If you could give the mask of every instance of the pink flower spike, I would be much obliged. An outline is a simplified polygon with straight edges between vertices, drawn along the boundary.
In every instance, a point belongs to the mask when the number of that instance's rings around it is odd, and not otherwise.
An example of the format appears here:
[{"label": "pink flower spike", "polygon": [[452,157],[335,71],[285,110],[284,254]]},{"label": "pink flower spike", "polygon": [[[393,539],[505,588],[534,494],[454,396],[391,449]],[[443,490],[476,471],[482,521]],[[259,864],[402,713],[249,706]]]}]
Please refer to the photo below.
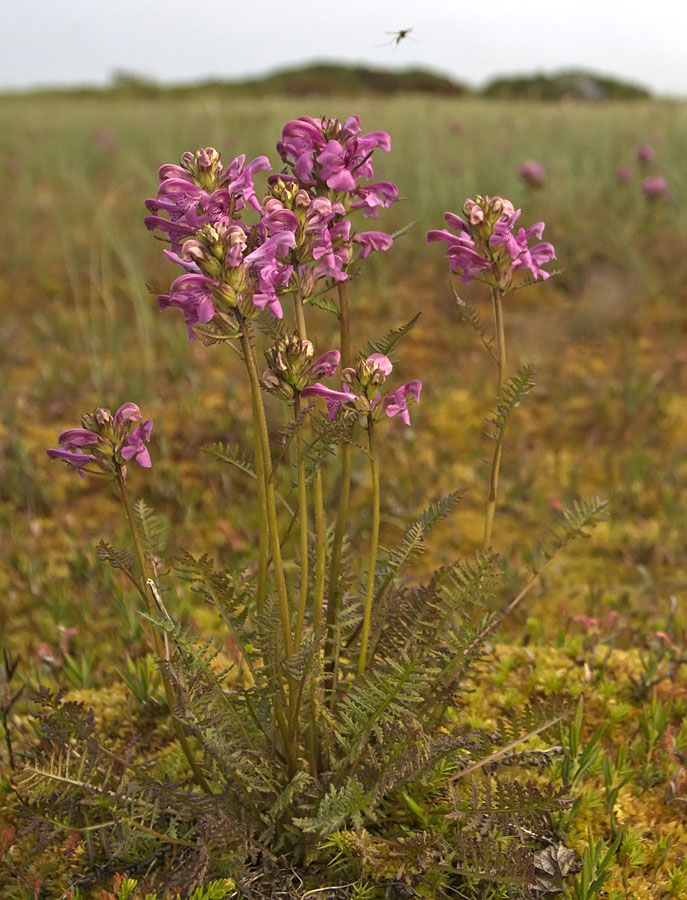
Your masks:
[{"label": "pink flower spike", "polygon": [[409,426],[410,420],[407,404],[409,399],[415,402],[419,401],[422,385],[421,380],[413,380],[395,391],[387,395],[384,401],[385,408],[388,416],[393,417],[399,415],[402,422]]}]

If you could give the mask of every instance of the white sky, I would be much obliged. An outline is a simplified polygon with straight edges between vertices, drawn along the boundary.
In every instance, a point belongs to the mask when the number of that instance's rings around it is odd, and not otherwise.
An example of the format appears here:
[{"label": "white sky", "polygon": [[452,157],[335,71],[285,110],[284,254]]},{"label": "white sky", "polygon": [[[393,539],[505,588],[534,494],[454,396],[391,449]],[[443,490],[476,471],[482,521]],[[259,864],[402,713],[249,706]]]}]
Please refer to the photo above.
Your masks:
[{"label": "white sky", "polygon": [[[106,0],[2,0],[3,11],[0,17],[0,90],[43,85],[106,84],[115,69],[148,76],[162,82],[185,82],[215,76],[226,78],[255,74],[310,60],[342,60],[386,67],[426,66],[476,86],[496,75],[582,67],[638,82],[663,95],[687,96],[687,0],[328,0]],[[394,48],[385,32],[412,27],[412,39]]]}]

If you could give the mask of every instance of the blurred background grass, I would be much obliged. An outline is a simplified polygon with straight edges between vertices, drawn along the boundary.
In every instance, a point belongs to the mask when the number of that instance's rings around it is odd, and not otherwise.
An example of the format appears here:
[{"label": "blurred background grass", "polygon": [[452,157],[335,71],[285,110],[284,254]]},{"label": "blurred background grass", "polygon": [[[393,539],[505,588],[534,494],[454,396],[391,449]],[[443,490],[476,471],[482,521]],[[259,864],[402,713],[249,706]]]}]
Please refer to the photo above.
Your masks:
[{"label": "blurred background grass", "polygon": [[[133,400],[155,421],[152,471],[132,471],[132,489],[168,517],[172,525],[171,557],[183,547],[241,567],[253,558],[256,522],[250,511],[252,485],[199,452],[204,443],[246,439],[250,412],[242,370],[227,349],[188,342],[180,315],[158,313],[153,294],[166,290],[174,271],[142,224],[144,198],[155,195],[158,166],[199,145],[215,145],[225,157],[266,154],[278,165],[274,146],[284,122],[300,115],[360,116],[364,130],[388,129],[393,151],[377,158],[376,176],[397,182],[404,201],[382,216],[378,225],[390,231],[417,217],[419,223],[388,252],[373,259],[352,287],[357,345],[422,312],[423,316],[401,350],[399,379],[422,378],[425,388],[410,430],[390,421],[383,453],[383,542],[390,545],[425,504],[457,486],[469,488],[462,508],[435,536],[426,565],[473,551],[480,541],[489,447],[482,433],[495,385],[490,361],[457,317],[441,247],[426,245],[424,234],[475,193],[502,194],[523,208],[523,224],[544,220],[563,274],[508,297],[506,314],[511,368],[528,361],[536,363],[538,387],[513,419],[504,459],[501,512],[494,539],[506,562],[504,596],[516,587],[535,546],[559,507],[579,494],[600,493],[610,500],[611,520],[555,564],[510,627],[534,641],[562,637],[575,614],[621,613],[628,643],[663,625],[672,595],[684,599],[687,465],[687,274],[684,146],[687,138],[687,105],[667,102],[537,104],[409,95],[380,98],[229,99],[209,96],[0,98],[0,247],[1,357],[0,494],[0,615],[3,644],[20,653],[31,678],[57,677],[84,688],[107,681],[125,653],[143,650],[135,605],[92,551],[100,537],[127,542],[115,498],[102,484],[50,463],[44,450],[86,410]],[[518,179],[517,167],[531,157],[546,167],[547,184],[535,191]],[[650,172],[666,175],[671,197],[649,203],[641,192],[641,179]],[[365,543],[367,479],[362,463],[353,498],[360,525],[354,539]],[[176,609],[205,628],[212,622],[180,588]],[[478,285],[462,292],[489,320],[489,299]],[[313,309],[324,350],[335,330],[328,315]],[[639,144],[653,145],[657,157],[645,172],[634,159]],[[632,169],[630,181],[620,184],[615,171],[623,163]]]}]

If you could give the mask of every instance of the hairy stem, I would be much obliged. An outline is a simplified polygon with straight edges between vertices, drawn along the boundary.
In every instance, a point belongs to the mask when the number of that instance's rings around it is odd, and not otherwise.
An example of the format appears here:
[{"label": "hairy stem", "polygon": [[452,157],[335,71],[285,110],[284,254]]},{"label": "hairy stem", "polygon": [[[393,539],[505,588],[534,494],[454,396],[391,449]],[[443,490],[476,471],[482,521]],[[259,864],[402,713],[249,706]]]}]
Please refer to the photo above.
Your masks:
[{"label": "hairy stem", "polygon": [[[294,646],[297,651],[301,644],[308,594],[308,511],[304,443],[301,423],[297,428],[296,432],[298,492],[300,543],[300,587]],[[297,423],[300,411],[300,400],[297,394],[294,400],[294,418]]]},{"label": "hairy stem", "polygon": [[[337,513],[330,566],[327,602],[327,637],[325,645],[325,664],[328,670],[327,686],[331,693],[332,709],[335,703],[336,686],[338,670],[337,624],[342,591],[340,586],[343,545],[349,513],[351,473],[351,445],[347,442],[342,445],[341,456],[341,473]],[[352,361],[351,346],[348,290],[346,282],[340,282],[338,286],[341,364],[342,368],[350,367]]]},{"label": "hairy stem", "polygon": [[267,423],[256,362],[253,351],[247,322],[243,322],[241,337],[241,345],[250,383],[254,420],[257,427],[255,436],[261,447],[264,472],[264,483],[265,517],[267,521],[272,559],[279,603],[283,642],[286,655],[291,655],[293,643],[292,639],[288,598],[282,560],[275,501],[275,493],[272,475],[272,463]]},{"label": "hairy stem", "polygon": [[[175,700],[174,692],[166,670],[163,665],[160,670],[167,702],[172,720],[173,727],[180,745],[192,770],[196,782],[202,790],[209,794],[213,793],[203,773],[195,759],[190,745],[180,722],[174,717],[173,712]],[[151,575],[155,577],[155,572],[151,568],[145,554],[128,491],[123,468],[118,467],[116,474],[118,485],[134,544],[137,558],[140,566],[142,579],[145,583]],[[163,646],[159,633],[153,628],[152,633],[153,647],[158,658],[165,659],[167,655]],[[154,610],[153,604],[145,591],[141,588],[139,592],[145,601],[149,612]],[[157,584],[157,578],[151,577],[152,582]]]},{"label": "hairy stem", "polygon": [[[492,460],[489,483],[489,491],[486,509],[484,532],[481,548],[483,552],[487,550],[491,543],[496,504],[503,445],[503,434],[501,434],[495,445]],[[503,297],[500,288],[492,288],[492,295],[497,346],[496,362],[497,366],[497,396],[501,397],[505,381],[506,355],[505,335],[503,315]]]},{"label": "hairy stem", "polygon": [[362,675],[366,669],[368,647],[373,605],[376,566],[378,550],[380,517],[380,501],[379,470],[373,422],[371,413],[368,418],[368,427],[370,462],[373,495],[372,500],[372,527],[371,531],[368,578],[361,637],[360,653],[358,663],[358,676]]},{"label": "hairy stem", "polygon": [[[262,612],[266,596],[267,584],[268,556],[268,534],[267,505],[265,489],[265,470],[264,459],[261,445],[259,441],[255,444],[255,463],[258,494],[259,518],[259,545],[258,550],[259,554],[257,594],[257,613]],[[254,430],[256,434],[259,426],[254,410]]]},{"label": "hairy stem", "polygon": [[[315,524],[315,576],[313,606],[313,625],[315,636],[319,637],[321,626],[326,567],[326,531],[322,479],[319,467],[315,473],[313,484],[313,500]],[[307,748],[311,774],[316,777],[319,769],[320,752],[318,738],[318,721],[315,679],[311,678],[309,692],[309,726]],[[305,483],[304,456],[302,450],[302,437],[299,430],[298,438],[301,442],[297,447],[299,462],[299,500],[301,508],[301,529],[305,521],[305,542],[307,554],[307,508],[300,497],[301,485]],[[299,284],[299,290],[294,296],[295,312],[298,332],[301,340],[307,339],[302,293]],[[301,609],[304,609],[303,591],[308,582],[301,580],[301,603],[299,607],[299,623],[302,630],[302,620]],[[303,533],[302,529],[301,534],[301,555],[303,558]],[[297,623],[297,647],[300,640],[299,626]],[[301,570],[301,579],[308,575]],[[301,458],[303,462],[303,473],[301,477]]]}]

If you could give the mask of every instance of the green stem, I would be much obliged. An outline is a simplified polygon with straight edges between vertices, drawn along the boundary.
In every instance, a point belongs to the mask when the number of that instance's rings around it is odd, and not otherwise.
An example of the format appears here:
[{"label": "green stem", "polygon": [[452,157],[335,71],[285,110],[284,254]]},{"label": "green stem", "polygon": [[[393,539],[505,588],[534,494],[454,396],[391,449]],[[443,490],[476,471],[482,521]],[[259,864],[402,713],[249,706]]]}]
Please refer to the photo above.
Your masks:
[{"label": "green stem", "polygon": [[[249,379],[253,415],[256,426],[255,438],[261,449],[264,472],[264,484],[265,518],[267,522],[273,569],[278,595],[284,652],[286,657],[291,656],[293,649],[288,596],[281,552],[281,548],[276,509],[273,469],[267,422],[258,373],[248,322],[243,320],[240,340],[242,352]],[[289,678],[288,705],[289,711],[288,720],[279,701],[275,697],[275,711],[276,721],[284,743],[284,751],[287,758],[287,770],[291,778],[297,770],[298,749],[296,742],[290,740],[290,723],[296,711],[296,684]]]},{"label": "green stem", "polygon": [[[268,557],[269,553],[268,544],[268,533],[265,468],[261,443],[257,441],[255,447],[255,463],[258,494],[259,518],[259,559],[257,593],[257,612],[261,613],[265,602],[267,586]],[[255,407],[253,407],[254,413],[254,431],[257,435],[259,425],[255,413]]]},{"label": "green stem", "polygon": [[272,475],[272,463],[267,423],[260,385],[259,377],[248,328],[248,323],[244,321],[240,340],[250,384],[254,418],[257,433],[256,438],[261,446],[264,473],[265,495],[265,516],[267,520],[272,558],[280,610],[283,642],[286,655],[290,656],[292,652],[292,639],[288,598],[282,560],[275,501],[275,493]]},{"label": "green stem", "polygon": [[315,634],[319,635],[321,625],[324,596],[326,565],[326,526],[324,510],[323,491],[321,473],[317,470],[313,484],[314,492],[314,508],[316,543],[313,619]]},{"label": "green stem", "polygon": [[[213,793],[203,773],[195,759],[191,747],[180,723],[173,715],[175,699],[174,692],[166,670],[163,665],[160,669],[167,703],[172,717],[172,724],[178,740],[190,766],[196,782],[208,795]],[[146,558],[127,488],[123,469],[118,467],[116,473],[117,481],[133,540],[144,584],[152,576],[152,582],[157,583],[154,570],[150,567]],[[153,628],[152,636],[154,650],[159,659],[166,659],[166,655],[159,633]],[[153,604],[145,591],[141,587],[139,591],[145,602],[149,612],[154,610]]]},{"label": "green stem", "polygon": [[380,501],[379,470],[372,416],[371,413],[368,417],[368,425],[370,464],[373,496],[372,501],[372,522],[367,589],[361,635],[361,643],[358,664],[358,676],[362,675],[365,671],[372,614],[377,556],[378,552],[380,517]]},{"label": "green stem", "polygon": [[[294,645],[296,652],[299,648],[302,638],[308,594],[308,511],[304,443],[301,423],[297,428],[296,436],[298,480],[299,525],[300,533],[300,588]],[[298,421],[300,410],[300,400],[298,394],[294,399],[294,419]]]},{"label": "green stem", "polygon": [[[327,635],[324,652],[325,666],[330,674],[327,680],[327,688],[331,693],[330,703],[333,710],[336,700],[336,686],[338,678],[338,659],[339,655],[337,625],[342,592],[340,582],[342,571],[342,558],[343,546],[348,520],[350,501],[351,467],[352,446],[347,442],[342,445],[341,456],[341,474],[339,492],[339,501],[332,546],[327,603]],[[346,282],[342,282],[338,285],[341,368],[351,367],[351,346],[348,290]]]},{"label": "green stem", "polygon": [[[481,548],[483,552],[487,550],[491,543],[494,518],[495,514],[503,444],[503,435],[501,434],[495,445],[492,460],[489,483],[489,491],[486,509],[484,533]],[[502,291],[498,288],[492,288],[492,295],[497,346],[496,362],[497,366],[497,396],[501,397],[505,381],[506,359],[506,351]]]},{"label": "green stem", "polygon": [[[313,498],[315,525],[315,577],[313,607],[313,626],[316,637],[320,635],[326,568],[326,531],[321,470],[315,472],[313,483]],[[318,739],[318,722],[315,680],[311,678],[309,694],[309,715],[308,752],[311,774],[315,777],[318,772],[320,755]],[[301,486],[305,481],[304,465],[305,461],[301,442],[297,446],[299,465],[299,496],[301,527],[301,558],[307,558],[303,551],[303,542],[307,553],[307,505],[303,505],[304,499],[301,495]],[[302,293],[300,289],[294,296],[295,312],[298,332],[301,340],[307,339]],[[303,595],[304,585],[307,585],[307,573],[301,569],[301,600],[299,610],[296,645],[300,643],[303,615],[301,611],[306,607]],[[303,460],[303,473],[301,476],[301,460]],[[300,429],[297,438],[302,442]],[[305,539],[303,526],[306,522]]]}]

